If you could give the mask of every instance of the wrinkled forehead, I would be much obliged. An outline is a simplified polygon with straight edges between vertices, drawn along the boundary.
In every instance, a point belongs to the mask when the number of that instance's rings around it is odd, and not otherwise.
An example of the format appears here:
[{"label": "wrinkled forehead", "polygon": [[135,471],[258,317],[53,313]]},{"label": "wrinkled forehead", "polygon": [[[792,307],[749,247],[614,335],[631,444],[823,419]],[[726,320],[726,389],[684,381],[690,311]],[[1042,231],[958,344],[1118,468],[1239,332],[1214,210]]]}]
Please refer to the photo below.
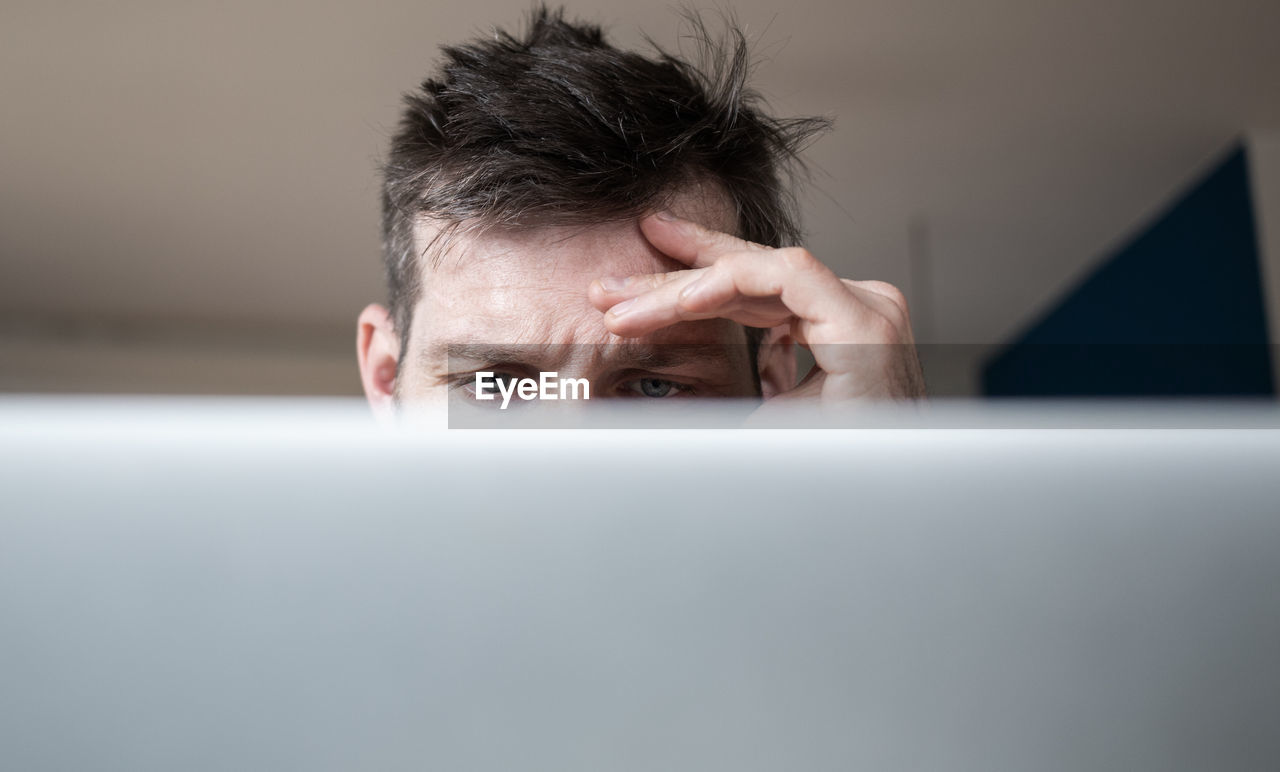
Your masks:
[{"label": "wrinkled forehead", "polygon": [[[424,282],[433,275],[447,277],[474,261],[495,258],[512,262],[537,255],[556,256],[560,262],[576,257],[602,265],[607,258],[632,258],[636,269],[672,270],[684,267],[662,257],[643,237],[637,219],[601,223],[593,225],[553,225],[524,227],[482,226],[476,223],[448,224],[423,215],[415,223],[414,241],[420,255]],[[697,222],[712,230],[730,233],[738,232],[737,217],[729,198],[718,186],[706,183],[687,186],[668,200],[667,208],[680,217]],[[533,271],[555,266],[544,260],[540,265],[536,260],[528,266]]]},{"label": "wrinkled forehead", "polygon": [[495,281],[525,288],[530,291],[545,291],[589,274],[593,277],[608,274],[658,273],[686,267],[663,255],[645,240],[636,221],[588,226],[547,226],[528,228],[491,228],[471,230],[462,227],[453,232],[429,220],[422,220],[415,231],[418,238],[443,245],[423,262],[423,286],[488,287]]},{"label": "wrinkled forehead", "polygon": [[[602,313],[591,304],[586,293],[591,282],[600,277],[671,272],[687,267],[657,251],[644,237],[636,220],[589,226],[552,226],[529,228],[450,229],[429,219],[422,219],[414,232],[418,245],[430,245],[422,262],[421,293],[413,315],[414,336],[422,343],[439,342],[613,343],[618,341],[604,326]],[[718,230],[732,229],[727,208],[715,199],[687,197],[673,201],[673,212]],[[736,326],[716,320],[677,325],[654,336],[654,340],[721,340]]]}]

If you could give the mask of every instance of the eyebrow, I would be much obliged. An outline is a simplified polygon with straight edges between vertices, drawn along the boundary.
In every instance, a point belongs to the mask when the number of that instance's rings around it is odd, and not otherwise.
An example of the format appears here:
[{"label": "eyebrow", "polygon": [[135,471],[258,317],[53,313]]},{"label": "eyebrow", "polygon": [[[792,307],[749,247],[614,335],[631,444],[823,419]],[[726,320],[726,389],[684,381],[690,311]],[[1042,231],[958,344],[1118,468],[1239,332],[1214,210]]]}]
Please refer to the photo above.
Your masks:
[{"label": "eyebrow", "polygon": [[735,347],[749,345],[730,343],[654,343],[625,342],[613,344],[491,344],[475,343],[449,344],[435,347],[433,351],[437,353],[442,349],[450,364],[456,360],[479,361],[483,362],[532,365],[565,361],[572,353],[573,348],[586,346],[604,350],[603,360],[612,367],[623,366],[657,368],[674,367],[692,362],[729,360],[729,352]]},{"label": "eyebrow", "polygon": [[550,347],[536,344],[524,345],[474,344],[451,344],[435,347],[434,351],[438,353],[442,347],[446,356],[450,362],[458,359],[491,362],[516,363],[529,363],[546,360],[546,350]]},{"label": "eyebrow", "polygon": [[625,343],[616,345],[623,352],[617,359],[625,362],[648,367],[660,368],[676,366],[697,361],[727,361],[731,350],[736,347],[745,347],[746,344],[656,344]]}]

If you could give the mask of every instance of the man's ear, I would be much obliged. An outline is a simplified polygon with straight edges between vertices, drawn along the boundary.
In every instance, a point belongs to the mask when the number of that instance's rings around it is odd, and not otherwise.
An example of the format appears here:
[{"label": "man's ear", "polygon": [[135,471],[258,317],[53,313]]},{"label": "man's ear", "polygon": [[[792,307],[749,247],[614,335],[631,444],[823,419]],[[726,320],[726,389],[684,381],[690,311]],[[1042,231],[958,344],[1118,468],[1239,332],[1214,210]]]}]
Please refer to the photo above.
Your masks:
[{"label": "man's ear", "polygon": [[360,314],[358,320],[357,347],[358,360],[364,391],[375,414],[380,420],[391,418],[395,413],[394,395],[400,344],[391,315],[381,304],[370,304]]},{"label": "man's ear", "polygon": [[757,360],[763,398],[768,400],[795,387],[797,378],[797,364],[794,347],[794,342],[790,334],[789,324],[784,324],[767,331],[760,345]]}]

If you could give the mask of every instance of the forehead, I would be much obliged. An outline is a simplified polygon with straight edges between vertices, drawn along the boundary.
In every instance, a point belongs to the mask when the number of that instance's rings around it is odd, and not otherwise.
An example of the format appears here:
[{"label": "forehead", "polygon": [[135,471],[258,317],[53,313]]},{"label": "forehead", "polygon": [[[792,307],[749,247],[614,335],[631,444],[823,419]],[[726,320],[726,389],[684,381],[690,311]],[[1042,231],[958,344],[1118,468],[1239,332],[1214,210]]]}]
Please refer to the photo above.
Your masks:
[{"label": "forehead", "polygon": [[[621,341],[604,327],[602,312],[589,303],[587,292],[590,283],[599,277],[671,272],[687,267],[660,253],[645,239],[636,220],[591,226],[558,226],[527,229],[492,229],[476,234],[462,232],[447,241],[447,246],[431,260],[424,260],[420,297],[414,311],[412,337],[419,345],[434,346],[468,342],[542,344],[578,343],[607,344]],[[707,320],[678,324],[649,336],[648,341],[692,343],[742,342],[742,327],[726,320]],[[723,211],[684,203],[677,213],[721,230],[727,228]],[[441,233],[440,226],[424,219],[415,232],[418,245],[432,244]]]}]

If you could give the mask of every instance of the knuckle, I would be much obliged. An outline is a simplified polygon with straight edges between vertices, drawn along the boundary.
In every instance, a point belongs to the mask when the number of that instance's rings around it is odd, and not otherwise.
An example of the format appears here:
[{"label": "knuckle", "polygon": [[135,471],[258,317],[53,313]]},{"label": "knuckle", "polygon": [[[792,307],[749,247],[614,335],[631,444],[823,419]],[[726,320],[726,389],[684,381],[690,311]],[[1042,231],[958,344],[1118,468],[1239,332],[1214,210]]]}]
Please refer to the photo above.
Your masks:
[{"label": "knuckle", "polygon": [[678,313],[683,313],[689,311],[692,305],[694,305],[694,299],[682,293],[676,296],[674,304],[674,307]]},{"label": "knuckle", "polygon": [[848,284],[852,290],[859,288],[865,292],[871,293],[881,299],[877,304],[878,312],[886,317],[899,331],[910,327],[910,313],[905,295],[894,285],[880,281],[870,280]]},{"label": "knuckle", "polygon": [[682,271],[673,271],[665,273],[654,274],[649,277],[647,284],[649,289],[656,289],[667,286],[679,279],[681,275]]},{"label": "knuckle", "polygon": [[868,321],[868,332],[876,341],[886,343],[895,343],[899,341],[900,337],[898,326],[890,318],[877,314]]},{"label": "knuckle", "polygon": [[729,233],[717,231],[711,231],[712,237],[712,246],[718,248],[727,250],[736,248],[741,245],[741,240]]},{"label": "knuckle", "polygon": [[678,302],[675,307],[675,316],[681,321],[693,321],[701,317],[696,312],[686,306],[683,302]]},{"label": "knuckle", "polygon": [[867,283],[870,288],[889,299],[894,305],[905,311],[907,307],[907,301],[903,292],[897,286],[881,281],[869,281]]},{"label": "knuckle", "polygon": [[807,250],[801,247],[789,247],[777,250],[780,258],[790,269],[798,272],[815,273],[823,272],[830,270]]},{"label": "knuckle", "polygon": [[749,263],[744,262],[742,255],[735,253],[729,253],[720,257],[712,264],[700,269],[703,273],[703,281],[715,280],[720,281],[731,280],[740,271],[751,267]]},{"label": "knuckle", "polygon": [[682,321],[686,321],[701,318],[702,310],[698,305],[698,300],[687,297],[678,297],[673,307],[675,315]]}]

